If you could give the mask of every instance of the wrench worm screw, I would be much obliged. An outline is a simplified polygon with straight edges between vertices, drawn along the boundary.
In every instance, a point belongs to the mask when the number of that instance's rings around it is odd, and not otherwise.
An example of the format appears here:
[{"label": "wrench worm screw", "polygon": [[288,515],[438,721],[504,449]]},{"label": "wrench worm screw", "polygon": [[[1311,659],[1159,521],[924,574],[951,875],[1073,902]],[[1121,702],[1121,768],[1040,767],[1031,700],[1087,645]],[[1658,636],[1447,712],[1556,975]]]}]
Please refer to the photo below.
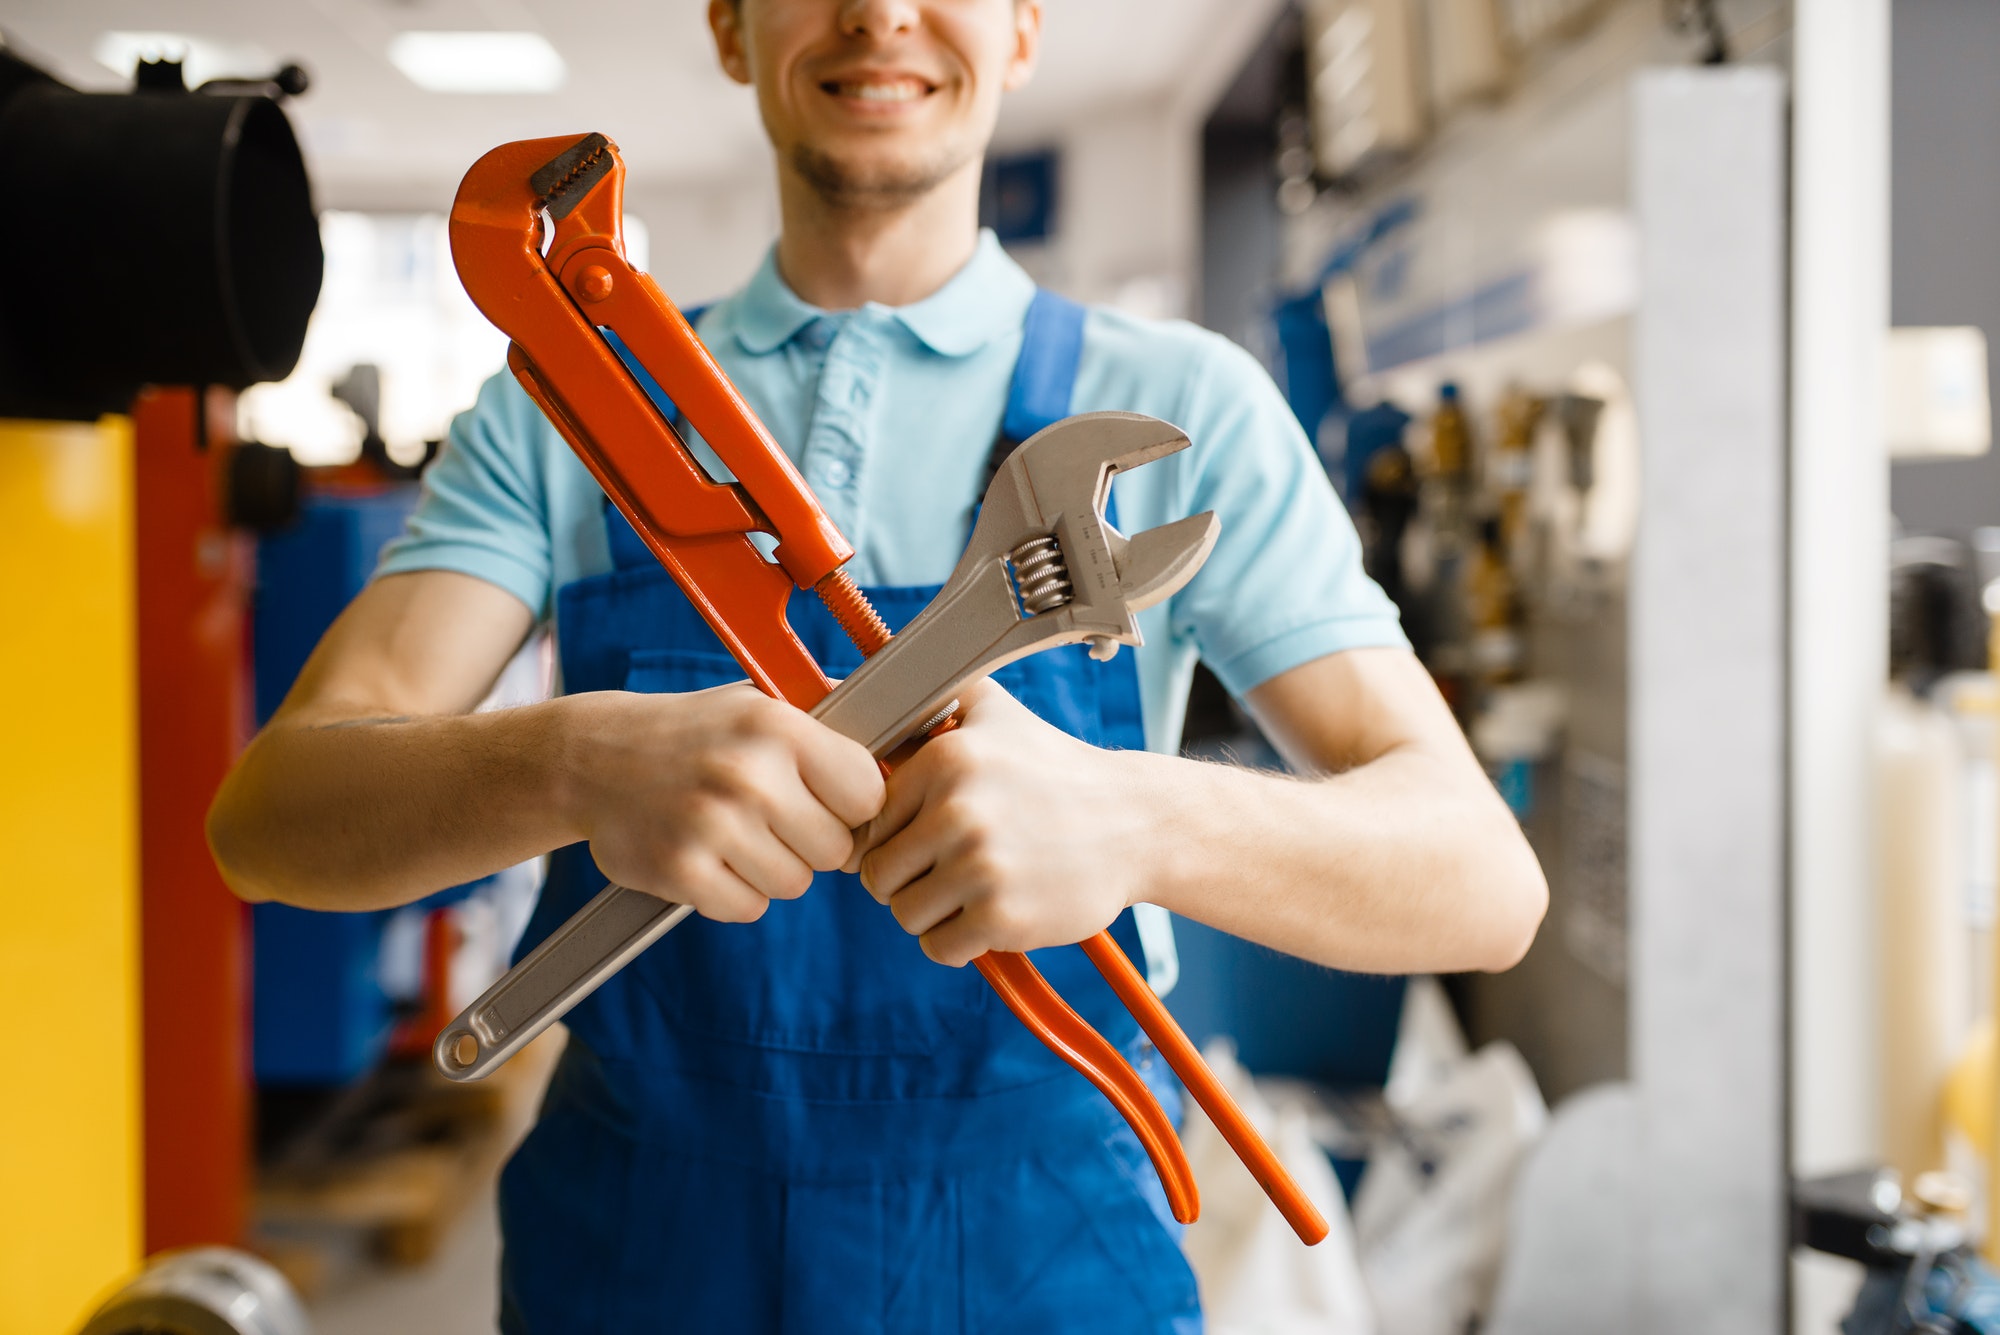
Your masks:
[{"label": "wrench worm screw", "polygon": [[1073,588],[1060,546],[1053,535],[1032,538],[1015,548],[1009,555],[1016,579],[1021,603],[1027,614],[1036,615],[1053,610],[1073,600]]},{"label": "wrench worm screw", "polygon": [[928,737],[942,724],[956,713],[960,704],[959,700],[953,699],[936,712],[933,716],[924,722],[917,731],[919,735]]}]

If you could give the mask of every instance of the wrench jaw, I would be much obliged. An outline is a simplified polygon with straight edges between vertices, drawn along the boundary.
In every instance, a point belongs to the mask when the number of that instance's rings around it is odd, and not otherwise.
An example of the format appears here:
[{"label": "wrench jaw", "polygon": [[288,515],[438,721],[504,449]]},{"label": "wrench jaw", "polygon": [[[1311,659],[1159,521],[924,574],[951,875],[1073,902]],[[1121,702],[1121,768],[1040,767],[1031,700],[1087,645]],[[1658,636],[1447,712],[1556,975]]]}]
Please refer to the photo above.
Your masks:
[{"label": "wrench jaw", "polygon": [[1220,521],[1211,510],[1177,520],[1126,538],[1111,529],[1113,556],[1120,574],[1120,597],[1124,606],[1133,612],[1144,611],[1180,591],[1202,567],[1219,537]]},{"label": "wrench jaw", "polygon": [[894,639],[894,650],[869,658],[812,711],[822,722],[867,746],[878,757],[888,754],[925,726],[966,683],[1040,649],[1083,642],[1099,660],[1143,641],[1136,615],[1186,585],[1213,547],[1220,523],[1212,513],[1189,517],[1128,538],[1110,525],[1103,512],[1111,476],[1187,447],[1187,437],[1169,424],[1134,414],[1104,413],[1069,419],[1039,433],[1017,451],[990,484],[969,548],[938,598]]},{"label": "wrench jaw", "polygon": [[[1079,618],[1102,618],[1137,627],[1132,614],[1156,605],[1184,587],[1204,563],[1219,536],[1220,522],[1211,510],[1127,537],[1101,519],[1065,517],[1056,530],[1072,583],[1075,598],[1061,610],[1075,610]],[[1140,641],[1107,631],[1113,639],[1136,645]]]},{"label": "wrench jaw", "polygon": [[[1106,545],[1099,533],[1115,533],[1104,518],[1113,476],[1187,448],[1191,441],[1179,429],[1159,419],[1127,412],[1096,412],[1064,419],[1035,434],[1011,454],[989,485],[967,549],[952,577],[992,558],[1007,557],[1028,539],[1055,533],[1074,566],[1077,554]],[[1115,582],[1115,567],[1106,556],[1098,573]],[[1087,500],[1087,511],[1078,508],[1078,500]]]},{"label": "wrench jaw", "polygon": [[1110,478],[1118,472],[1134,469],[1189,447],[1189,438],[1174,425],[1142,414],[1109,411],[1080,414],[1049,426],[1021,445],[1001,471],[1018,467],[1033,495],[1056,507],[1073,503],[1073,498],[1089,496],[1094,510],[1102,516],[1108,499]]}]

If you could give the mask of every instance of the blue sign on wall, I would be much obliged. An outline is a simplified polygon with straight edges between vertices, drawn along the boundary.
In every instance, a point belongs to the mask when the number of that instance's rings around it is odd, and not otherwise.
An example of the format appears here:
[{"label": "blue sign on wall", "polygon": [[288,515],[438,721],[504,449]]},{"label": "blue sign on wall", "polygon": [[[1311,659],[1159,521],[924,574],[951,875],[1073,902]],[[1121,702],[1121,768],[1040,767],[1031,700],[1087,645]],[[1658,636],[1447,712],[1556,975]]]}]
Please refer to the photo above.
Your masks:
[{"label": "blue sign on wall", "polygon": [[1045,241],[1053,234],[1059,159],[1054,149],[1032,153],[988,158],[981,186],[980,224],[993,229],[1002,244]]}]

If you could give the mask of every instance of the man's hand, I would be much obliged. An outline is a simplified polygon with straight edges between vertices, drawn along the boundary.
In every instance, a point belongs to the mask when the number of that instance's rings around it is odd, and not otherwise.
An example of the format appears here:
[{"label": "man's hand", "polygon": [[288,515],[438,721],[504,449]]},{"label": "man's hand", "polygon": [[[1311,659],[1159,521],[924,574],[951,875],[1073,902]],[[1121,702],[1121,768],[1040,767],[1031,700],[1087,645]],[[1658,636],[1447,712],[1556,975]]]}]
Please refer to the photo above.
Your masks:
[{"label": "man's hand", "polygon": [[1325,656],[1275,677],[1251,691],[1247,702],[1298,778],[1141,752],[1098,750],[1053,729],[989,683],[963,694],[962,727],[927,744],[890,778],[883,811],[861,830],[849,866],[938,962],[960,966],[990,949],[1025,950],[1086,940],[1131,904],[1146,901],[1281,951],[1335,968],[1388,973],[1508,968],[1525,952],[1546,904],[1546,884],[1520,829],[1481,770],[1422,666],[1405,650],[1360,649]]},{"label": "man's hand", "polygon": [[745,684],[682,695],[595,692],[490,712],[471,712],[534,623],[530,609],[495,586],[452,571],[425,571],[382,577],[363,591],[324,638],[282,707],[248,748],[216,799],[207,827],[220,869],[238,895],[320,909],[355,910],[395,906],[585,839],[603,871],[623,884],[689,904],[708,917],[741,921],[759,917],[771,899],[802,894],[813,870],[839,867],[853,848],[850,828],[876,815],[884,793],[878,768],[862,747]]},{"label": "man's hand", "polygon": [[772,899],[796,899],[809,888],[814,872],[840,868],[854,849],[851,831],[881,810],[884,789],[878,766],[866,750],[791,706],[769,698],[746,682],[678,696],[605,692],[565,698],[569,775],[564,804],[587,837],[598,868],[616,883],[688,905],[709,919],[744,923],[761,917]]},{"label": "man's hand", "polygon": [[1083,940],[1108,926],[1144,889],[1147,842],[1156,836],[1132,790],[1134,755],[1092,748],[1043,722],[991,681],[961,692],[961,726],[927,743],[891,776],[881,813],[860,830],[848,865],[934,960],[957,968],[990,950],[1022,951]]}]

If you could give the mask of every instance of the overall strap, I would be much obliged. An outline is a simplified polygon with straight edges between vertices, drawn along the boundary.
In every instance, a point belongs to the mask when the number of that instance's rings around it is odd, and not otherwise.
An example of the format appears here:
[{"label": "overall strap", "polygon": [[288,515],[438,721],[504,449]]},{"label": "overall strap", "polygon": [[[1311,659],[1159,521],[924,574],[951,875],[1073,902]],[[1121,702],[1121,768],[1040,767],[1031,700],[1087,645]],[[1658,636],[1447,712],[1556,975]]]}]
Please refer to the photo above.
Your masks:
[{"label": "overall strap", "polygon": [[981,493],[1014,449],[1039,431],[1070,415],[1072,394],[1082,350],[1086,307],[1047,289],[1037,287],[1023,323],[1023,340],[1010,386],[1001,429],[990,454],[981,487]]}]

